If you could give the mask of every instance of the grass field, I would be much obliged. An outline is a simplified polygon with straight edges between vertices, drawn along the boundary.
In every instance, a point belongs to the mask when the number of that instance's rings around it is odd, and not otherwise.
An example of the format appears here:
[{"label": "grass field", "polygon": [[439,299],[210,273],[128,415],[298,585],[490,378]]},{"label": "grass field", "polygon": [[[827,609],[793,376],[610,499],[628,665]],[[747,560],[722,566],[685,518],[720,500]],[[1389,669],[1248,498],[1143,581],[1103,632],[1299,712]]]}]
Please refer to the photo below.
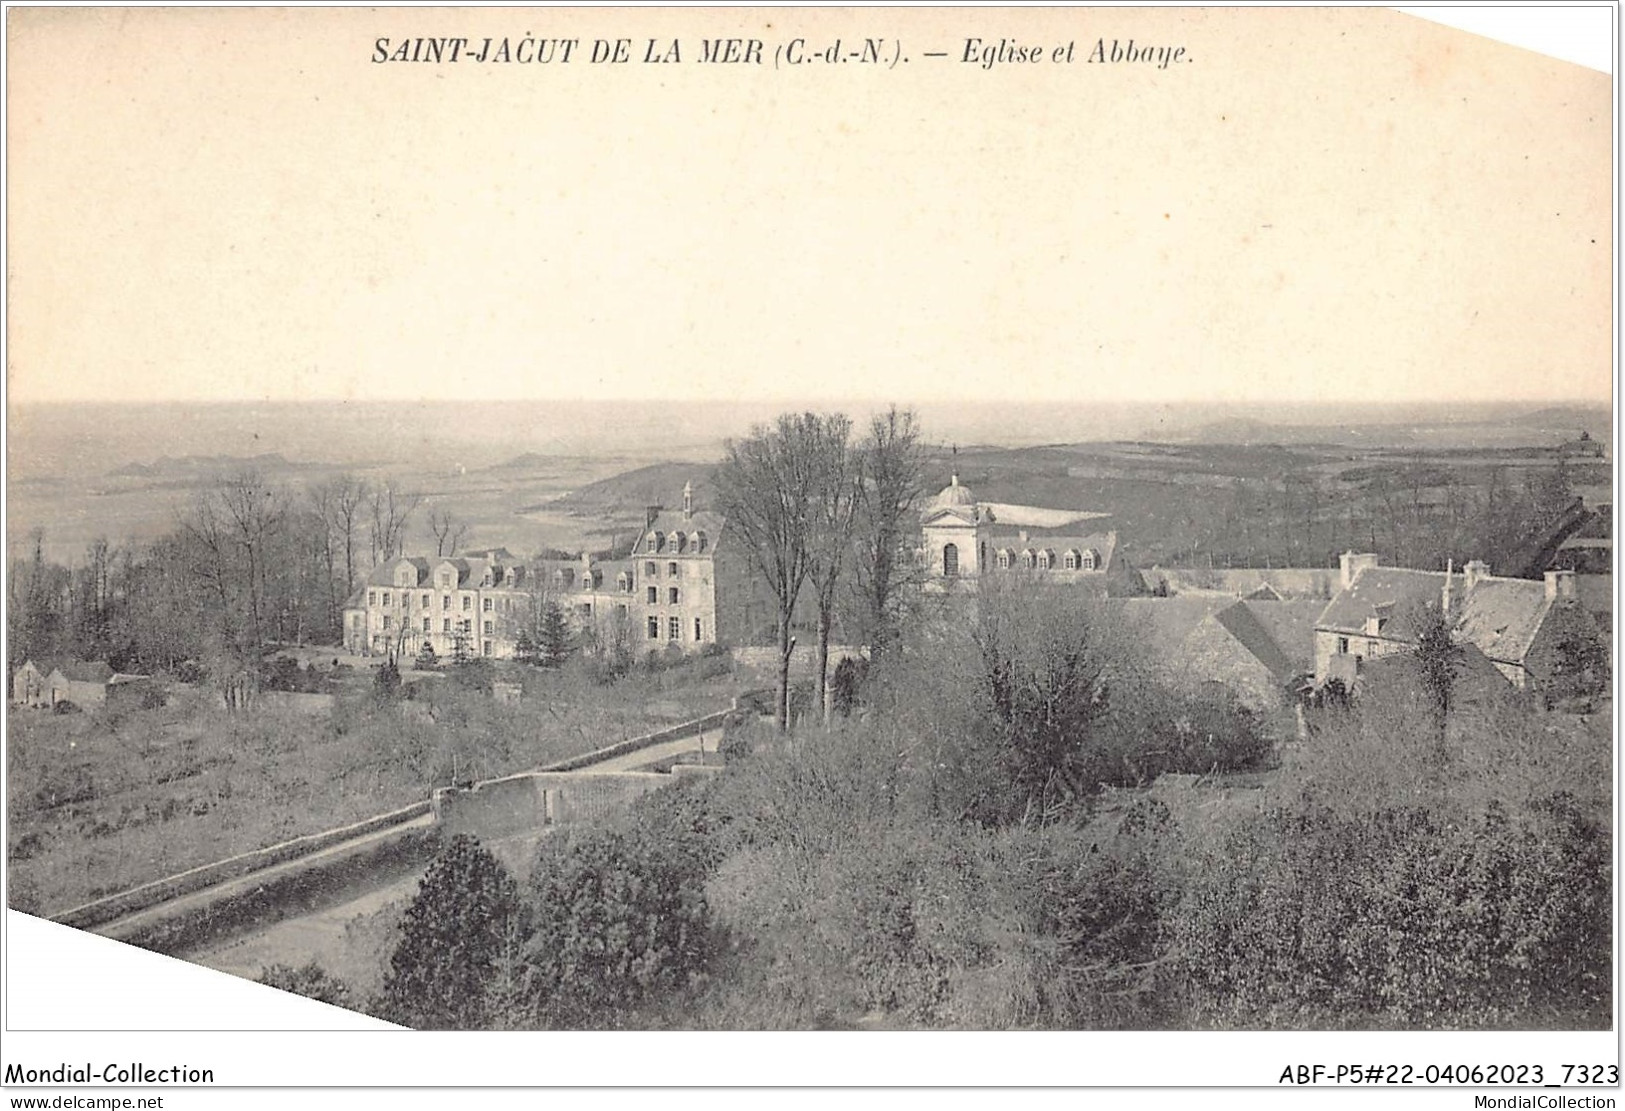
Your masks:
[{"label": "grass field", "polygon": [[637,673],[609,686],[599,686],[577,670],[512,672],[523,680],[526,697],[517,704],[500,703],[445,676],[431,680],[419,699],[378,705],[371,699],[369,674],[356,675],[325,715],[273,704],[269,697],[248,713],[227,714],[209,691],[182,688],[163,709],[62,715],[14,709],[9,712],[8,772],[10,897],[12,907],[46,915],[186,869],[302,835],[330,829],[425,799],[434,787],[458,780],[488,778],[556,761],[728,706],[732,677],[697,662],[658,673]]}]

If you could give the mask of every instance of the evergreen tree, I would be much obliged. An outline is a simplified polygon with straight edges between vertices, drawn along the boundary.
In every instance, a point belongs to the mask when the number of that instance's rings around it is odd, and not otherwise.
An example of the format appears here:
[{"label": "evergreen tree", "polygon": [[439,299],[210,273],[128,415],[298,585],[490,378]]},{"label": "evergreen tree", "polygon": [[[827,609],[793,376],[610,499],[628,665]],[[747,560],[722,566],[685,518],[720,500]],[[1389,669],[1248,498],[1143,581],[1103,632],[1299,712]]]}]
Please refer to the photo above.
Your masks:
[{"label": "evergreen tree", "polygon": [[569,632],[562,610],[557,603],[549,601],[544,608],[542,615],[538,648],[541,666],[557,668],[567,660],[570,651]]},{"label": "evergreen tree", "polygon": [[525,922],[516,883],[499,861],[472,836],[458,833],[432,861],[401,921],[401,940],[391,958],[381,1004],[386,1018],[417,1028],[472,1029],[484,1027],[489,1017],[485,998],[504,955],[525,932]]},{"label": "evergreen tree", "polygon": [[1443,741],[1457,676],[1463,664],[1464,652],[1452,637],[1447,616],[1439,606],[1428,605],[1419,616],[1419,634],[1414,651],[1423,687],[1432,701],[1440,740]]},{"label": "evergreen tree", "polygon": [[435,668],[438,664],[438,658],[431,642],[425,637],[416,660],[416,665],[419,669],[428,670]]},{"label": "evergreen tree", "polygon": [[520,664],[535,666],[539,664],[539,655],[536,643],[527,630],[521,630],[516,638],[515,657]]}]

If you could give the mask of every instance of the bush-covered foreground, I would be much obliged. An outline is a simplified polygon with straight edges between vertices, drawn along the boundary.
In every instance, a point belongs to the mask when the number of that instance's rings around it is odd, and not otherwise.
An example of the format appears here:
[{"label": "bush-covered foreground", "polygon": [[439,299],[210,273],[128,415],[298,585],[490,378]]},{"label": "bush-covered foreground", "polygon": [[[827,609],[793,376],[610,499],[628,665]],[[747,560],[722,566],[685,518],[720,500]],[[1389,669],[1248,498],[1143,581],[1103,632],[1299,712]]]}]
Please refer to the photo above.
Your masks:
[{"label": "bush-covered foreground", "polygon": [[456,841],[408,913],[377,1013],[417,1026],[729,1028],[1607,1028],[1610,1016],[1609,740],[1605,723],[1538,713],[1518,700],[1453,710],[1444,730],[1410,692],[1368,690],[1354,706],[1323,711],[1310,740],[1287,746],[1261,787],[1177,778],[1143,786],[1157,772],[1257,767],[1265,755],[1256,721],[1234,707],[1164,688],[1102,615],[1048,603],[1017,625],[986,614],[876,664],[862,714],[831,731],[761,736],[722,776],[647,795],[616,823],[545,839],[527,877],[511,877],[477,844]]}]

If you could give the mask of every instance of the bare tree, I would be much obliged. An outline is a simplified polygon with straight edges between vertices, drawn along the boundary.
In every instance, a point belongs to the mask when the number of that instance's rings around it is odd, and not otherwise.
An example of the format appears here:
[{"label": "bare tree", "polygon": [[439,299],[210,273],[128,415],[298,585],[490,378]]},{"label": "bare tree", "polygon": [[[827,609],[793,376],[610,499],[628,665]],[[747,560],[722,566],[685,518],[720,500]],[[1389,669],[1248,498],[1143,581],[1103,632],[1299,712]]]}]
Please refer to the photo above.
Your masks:
[{"label": "bare tree", "polygon": [[461,545],[468,531],[468,524],[457,519],[450,511],[431,508],[428,515],[429,527],[436,540],[436,557],[453,556]]},{"label": "bare tree", "polygon": [[779,730],[786,731],[789,723],[789,665],[793,648],[792,627],[797,600],[809,573],[809,506],[813,497],[821,422],[815,414],[782,414],[772,427],[757,426],[744,441],[728,441],[724,460],[716,475],[719,506],[776,600],[778,671],[775,717]]},{"label": "bare tree", "polygon": [[[368,484],[352,475],[342,474],[317,487],[312,494],[313,505],[324,526],[324,556],[331,585],[329,593],[330,618],[336,627],[340,619],[340,611],[344,601],[356,584],[356,555],[365,507],[371,494]],[[338,581],[338,566],[342,558],[343,582]]]},{"label": "bare tree", "polygon": [[808,550],[809,576],[813,586],[818,613],[816,671],[819,702],[825,726],[829,725],[833,710],[829,677],[829,644],[843,568],[852,539],[862,481],[862,456],[850,447],[851,420],[840,413],[823,416],[817,429],[808,522],[810,529]]},{"label": "bare tree", "polygon": [[855,582],[866,621],[872,659],[878,659],[897,636],[898,601],[910,575],[913,562],[905,557],[905,547],[911,533],[918,504],[923,495],[924,462],[916,413],[894,407],[872,419],[869,434],[860,449],[863,460],[863,480],[857,528],[859,548]]},{"label": "bare tree", "polygon": [[264,628],[269,551],[286,514],[287,506],[279,492],[268,486],[258,471],[243,470],[223,479],[213,492],[231,540],[242,553],[251,645],[258,647],[265,642]]},{"label": "bare tree", "polygon": [[401,555],[406,527],[412,515],[422,501],[422,495],[398,491],[390,481],[371,489],[369,499],[370,519],[370,538],[374,565]]}]

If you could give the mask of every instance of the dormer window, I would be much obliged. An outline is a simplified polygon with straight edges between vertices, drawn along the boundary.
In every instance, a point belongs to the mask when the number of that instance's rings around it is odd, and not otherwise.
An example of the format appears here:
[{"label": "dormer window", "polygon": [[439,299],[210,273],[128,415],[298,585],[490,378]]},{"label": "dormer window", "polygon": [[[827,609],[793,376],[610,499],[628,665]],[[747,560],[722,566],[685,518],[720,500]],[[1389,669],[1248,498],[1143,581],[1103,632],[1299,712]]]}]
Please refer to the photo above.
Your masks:
[{"label": "dormer window", "polygon": [[655,552],[660,552],[664,550],[666,542],[666,538],[664,532],[656,532],[652,534],[652,547]]},{"label": "dormer window", "polygon": [[1024,569],[1033,569],[1037,564],[1036,553],[1031,549],[1026,549],[1021,556],[1021,564]]},{"label": "dormer window", "polygon": [[703,530],[696,533],[695,538],[696,551],[700,553],[706,553],[708,546],[708,539],[706,534]]},{"label": "dormer window", "polygon": [[1081,555],[1077,550],[1073,549],[1066,552],[1063,558],[1063,568],[1070,571],[1080,569],[1081,565]]},{"label": "dormer window", "polygon": [[1047,550],[1042,550],[1038,552],[1037,563],[1038,569],[1047,570],[1052,568],[1054,561],[1054,552]]},{"label": "dormer window", "polygon": [[997,566],[1002,570],[1007,570],[1011,568],[1012,562],[1012,552],[1008,549],[1000,549],[997,554]]},{"label": "dormer window", "polygon": [[1092,549],[1086,550],[1081,553],[1079,566],[1081,570],[1089,571],[1093,571],[1097,569],[1099,561],[1098,554]]},{"label": "dormer window", "polygon": [[632,588],[632,581],[631,577],[628,573],[624,571],[618,574],[617,581],[617,587],[620,592],[625,593],[631,592]]},{"label": "dormer window", "polygon": [[676,552],[680,554],[686,551],[688,539],[686,535],[682,532],[678,532],[674,534],[674,544]]}]

